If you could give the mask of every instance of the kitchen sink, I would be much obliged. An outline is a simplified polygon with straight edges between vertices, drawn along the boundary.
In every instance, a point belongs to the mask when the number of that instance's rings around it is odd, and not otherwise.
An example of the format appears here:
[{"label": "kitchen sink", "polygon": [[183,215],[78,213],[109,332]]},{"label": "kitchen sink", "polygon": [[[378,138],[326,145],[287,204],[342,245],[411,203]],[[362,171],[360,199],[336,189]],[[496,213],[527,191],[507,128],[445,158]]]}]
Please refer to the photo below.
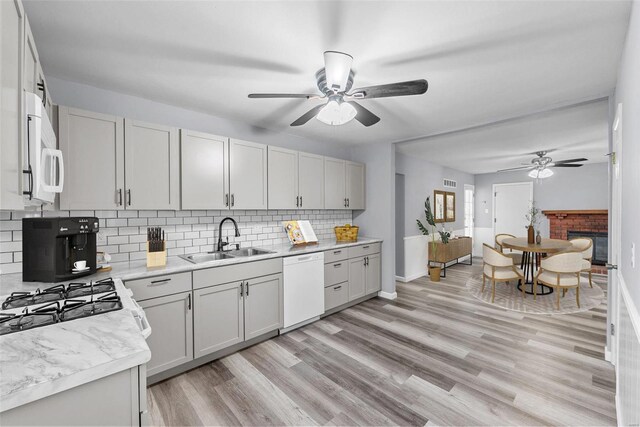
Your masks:
[{"label": "kitchen sink", "polygon": [[254,248],[244,248],[242,249],[229,251],[229,255],[230,254],[235,257],[248,257],[262,255],[276,253],[273,251],[266,250]]},{"label": "kitchen sink", "polygon": [[219,252],[213,252],[209,253],[198,254],[188,255],[181,255],[180,257],[192,263],[196,264],[213,261],[233,258],[235,257],[227,253]]}]

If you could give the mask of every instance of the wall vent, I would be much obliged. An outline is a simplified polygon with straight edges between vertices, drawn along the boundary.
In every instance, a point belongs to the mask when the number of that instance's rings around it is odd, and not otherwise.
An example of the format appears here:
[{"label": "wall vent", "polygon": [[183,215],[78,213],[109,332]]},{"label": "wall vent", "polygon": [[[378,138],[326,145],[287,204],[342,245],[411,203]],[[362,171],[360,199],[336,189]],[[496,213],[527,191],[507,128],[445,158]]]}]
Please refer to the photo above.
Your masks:
[{"label": "wall vent", "polygon": [[454,180],[447,179],[443,179],[443,186],[449,188],[457,188],[457,182]]}]

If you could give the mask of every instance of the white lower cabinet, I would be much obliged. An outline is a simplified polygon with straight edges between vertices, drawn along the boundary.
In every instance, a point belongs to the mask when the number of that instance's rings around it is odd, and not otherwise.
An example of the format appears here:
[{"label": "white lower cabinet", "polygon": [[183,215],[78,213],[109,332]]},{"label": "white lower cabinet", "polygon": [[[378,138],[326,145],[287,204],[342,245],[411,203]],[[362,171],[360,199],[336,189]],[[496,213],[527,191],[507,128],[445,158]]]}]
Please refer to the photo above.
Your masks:
[{"label": "white lower cabinet", "polygon": [[147,340],[152,355],[151,359],[147,364],[147,372],[150,376],[185,363],[193,359],[192,297],[190,291],[177,294],[144,300],[139,302],[140,306],[144,309],[147,318],[152,328],[152,333]]},{"label": "white lower cabinet", "polygon": [[282,276],[278,274],[249,280],[245,281],[244,310],[245,320],[244,324],[245,330],[245,340],[249,340],[274,330],[278,329],[283,326],[283,291]]},{"label": "white lower cabinet", "polygon": [[381,290],[381,259],[380,254],[374,254],[366,257],[365,276],[365,286],[366,294],[377,292]]},{"label": "white lower cabinet", "polygon": [[196,358],[203,356],[244,341],[244,310],[243,297],[241,290],[243,283],[239,281],[230,283],[194,290],[194,354]]},{"label": "white lower cabinet", "polygon": [[365,257],[357,257],[359,258],[349,259],[349,301],[359,298],[365,295],[366,289],[366,274]]}]

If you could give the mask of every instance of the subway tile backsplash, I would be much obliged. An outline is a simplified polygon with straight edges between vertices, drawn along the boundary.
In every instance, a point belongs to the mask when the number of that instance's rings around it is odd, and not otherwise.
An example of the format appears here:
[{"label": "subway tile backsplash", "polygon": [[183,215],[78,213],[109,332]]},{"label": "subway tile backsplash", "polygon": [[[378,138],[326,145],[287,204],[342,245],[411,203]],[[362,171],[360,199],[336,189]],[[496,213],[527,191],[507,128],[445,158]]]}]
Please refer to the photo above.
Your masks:
[{"label": "subway tile backsplash", "polygon": [[[309,220],[320,240],[326,240],[335,238],[333,227],[352,222],[352,212],[343,210],[270,210],[262,211],[248,210],[244,211],[190,210],[183,211],[143,210],[138,211],[120,210],[94,211],[44,211],[44,216],[97,216],[100,220],[100,232],[98,236],[98,250],[108,252],[112,257],[112,262],[145,259],[146,227],[159,226],[166,232],[168,256],[205,252],[213,250],[217,241],[219,222],[228,215],[237,221],[241,237],[235,237],[232,224],[228,222],[223,226],[222,237],[233,244],[239,243],[241,247],[264,246],[286,243],[288,239],[281,226],[283,220]],[[0,274],[22,272],[22,218],[28,216],[40,216],[40,212],[26,211],[0,211]]]}]

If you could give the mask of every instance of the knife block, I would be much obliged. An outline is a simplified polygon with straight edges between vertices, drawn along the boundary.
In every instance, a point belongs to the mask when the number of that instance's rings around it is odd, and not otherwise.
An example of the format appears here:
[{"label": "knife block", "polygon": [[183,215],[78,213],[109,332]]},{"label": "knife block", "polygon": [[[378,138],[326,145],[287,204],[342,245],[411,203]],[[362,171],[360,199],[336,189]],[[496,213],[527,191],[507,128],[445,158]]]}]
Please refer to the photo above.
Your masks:
[{"label": "knife block", "polygon": [[167,255],[166,246],[166,242],[163,242],[163,251],[157,252],[149,252],[149,241],[146,245],[147,253],[147,267],[155,267],[166,266]]}]

